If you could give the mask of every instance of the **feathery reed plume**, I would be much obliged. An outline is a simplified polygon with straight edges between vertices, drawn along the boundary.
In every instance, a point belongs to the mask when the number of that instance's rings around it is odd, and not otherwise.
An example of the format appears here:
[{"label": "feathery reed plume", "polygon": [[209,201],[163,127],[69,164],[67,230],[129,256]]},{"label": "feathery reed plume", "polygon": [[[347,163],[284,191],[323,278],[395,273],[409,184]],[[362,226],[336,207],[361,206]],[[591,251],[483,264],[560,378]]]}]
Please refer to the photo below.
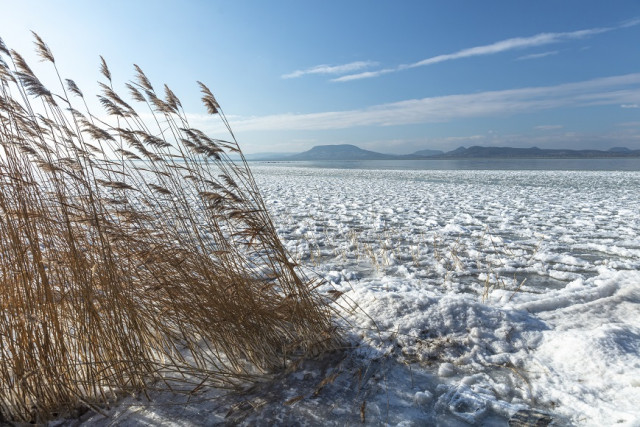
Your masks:
[{"label": "feathery reed plume", "polygon": [[74,81],[70,79],[66,79],[68,90],[81,98],[83,97],[83,93],[82,92],[78,87]]},{"label": "feathery reed plume", "polygon": [[40,55],[43,60],[47,60],[52,63],[56,63],[53,55],[46,43],[45,43],[35,31],[31,31],[35,39],[36,49],[37,53]]},{"label": "feathery reed plume", "polygon": [[[332,307],[314,291],[314,282],[297,270],[277,235],[247,163],[232,161],[228,153],[241,152],[218,102],[207,87],[199,82],[206,109],[220,118],[231,134],[230,141],[215,139],[190,126],[177,96],[165,85],[164,101],[157,97],[147,76],[135,65],[136,80],[126,85],[133,99],[147,104],[154,118],[149,124],[112,88],[110,71],[102,56],[100,71],[107,80],[99,99],[110,118],[101,120],[87,109],[82,92],[72,79],[61,79],[52,52],[35,32],[37,54],[51,63],[60,82],[62,94],[54,94],[41,83],[22,56],[0,43],[0,420],[38,423],[82,406],[98,408],[125,393],[145,390],[154,381],[235,387],[287,364],[290,360],[330,348],[339,340],[332,322]],[[85,112],[74,108],[67,91],[79,97]]]},{"label": "feathery reed plume", "polygon": [[2,53],[8,56],[10,56],[10,53],[1,37],[0,40],[0,53]]},{"label": "feathery reed plume", "polygon": [[100,71],[103,76],[109,81],[111,81],[111,73],[105,60],[103,56],[100,55],[101,64],[100,67]]},{"label": "feathery reed plume", "polygon": [[202,100],[208,111],[208,113],[213,115],[218,113],[219,105],[216,100],[212,93],[207,86],[202,83],[198,81],[197,83],[200,87],[203,94]]},{"label": "feathery reed plume", "polygon": [[153,91],[153,88],[150,82],[145,74],[140,67],[136,64],[134,64],[134,68],[136,69],[136,77],[138,81],[138,84],[143,88],[148,91]]}]

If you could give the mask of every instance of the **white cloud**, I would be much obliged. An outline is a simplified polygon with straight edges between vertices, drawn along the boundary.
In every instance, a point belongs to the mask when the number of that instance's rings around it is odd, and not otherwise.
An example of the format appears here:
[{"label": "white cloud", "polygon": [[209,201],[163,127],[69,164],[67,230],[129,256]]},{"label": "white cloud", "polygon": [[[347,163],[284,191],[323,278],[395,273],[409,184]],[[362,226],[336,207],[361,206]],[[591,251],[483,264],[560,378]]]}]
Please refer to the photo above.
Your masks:
[{"label": "white cloud", "polygon": [[383,70],[372,71],[355,74],[351,74],[332,79],[331,82],[343,82],[352,80],[356,80],[366,78],[376,77],[385,74],[391,73],[396,71],[396,69],[381,69]]},{"label": "white cloud", "polygon": [[302,70],[299,70],[280,76],[285,79],[295,78],[310,74],[342,74],[356,71],[373,66],[379,65],[378,63],[373,61],[357,61],[346,64],[338,65],[319,65]]},{"label": "white cloud", "polygon": [[553,130],[561,129],[564,127],[561,125],[538,125],[540,126],[536,126],[535,129],[540,130],[546,131]]},{"label": "white cloud", "polygon": [[496,54],[511,50],[535,47],[569,40],[585,38],[590,36],[610,31],[613,28],[594,28],[596,29],[583,30],[571,32],[553,33],[543,33],[528,37],[519,37],[504,40],[487,45],[480,46],[464,49],[454,53],[432,57],[418,62],[400,67],[411,68],[418,67],[456,59],[477,56]]},{"label": "white cloud", "polygon": [[621,108],[640,108],[640,105],[635,103],[633,104],[621,104]]},{"label": "white cloud", "polygon": [[[632,104],[640,102],[640,73],[636,73],[558,85],[516,89],[413,99],[398,102],[376,105],[361,109],[300,114],[289,113],[255,117],[234,117],[229,119],[233,129],[239,131],[292,130],[319,130],[342,129],[363,126],[389,126],[441,122],[464,118],[507,116],[515,114],[566,107],[584,107],[588,106]],[[209,119],[191,115],[190,119],[204,126]]]},{"label": "white cloud", "polygon": [[616,126],[623,127],[640,127],[640,121],[631,121],[629,122],[621,122],[616,124]]},{"label": "white cloud", "polygon": [[558,54],[560,52],[556,50],[554,51],[549,51],[540,53],[525,55],[517,58],[517,60],[527,60],[538,59]]},{"label": "white cloud", "polygon": [[[456,52],[434,56],[414,63],[400,65],[396,67],[383,70],[352,74],[333,80],[341,82],[374,77],[381,75],[408,69],[426,66],[448,61],[465,58],[479,56],[491,55],[509,51],[542,46],[552,44],[574,40],[582,39],[614,30],[624,28],[635,26],[640,24],[640,19],[636,19],[624,23],[616,27],[605,27],[588,29],[569,32],[547,33],[542,33],[528,37],[517,37],[508,39],[485,45],[477,46],[460,50]],[[554,51],[541,54],[532,54],[518,59],[533,59],[558,53]]]},{"label": "white cloud", "polygon": [[626,28],[635,26],[640,24],[640,18],[634,18],[624,22],[620,25],[620,28]]}]

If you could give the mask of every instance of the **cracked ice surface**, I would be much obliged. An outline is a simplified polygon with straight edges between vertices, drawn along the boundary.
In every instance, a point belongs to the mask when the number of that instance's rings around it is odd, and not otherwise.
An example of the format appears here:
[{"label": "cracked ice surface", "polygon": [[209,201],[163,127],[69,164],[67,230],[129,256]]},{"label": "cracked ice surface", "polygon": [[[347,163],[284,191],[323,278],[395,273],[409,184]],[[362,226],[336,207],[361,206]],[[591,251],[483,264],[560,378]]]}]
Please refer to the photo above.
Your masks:
[{"label": "cracked ice surface", "polygon": [[110,412],[112,419],[90,418],[91,423],[192,425],[225,423],[307,425],[348,425],[362,422],[393,425],[507,425],[507,420],[520,410],[529,409],[549,413],[558,425],[638,425],[640,421],[640,172],[550,171],[450,171],[313,169],[289,164],[253,164],[253,170],[277,228],[293,258],[310,272],[327,279],[320,292],[341,291],[338,301],[346,321],[350,348],[321,360],[304,362],[296,371],[280,375],[273,382],[236,395],[214,390],[203,390],[187,398],[165,393],[153,395],[153,403],[129,399]]},{"label": "cracked ice surface", "polygon": [[[638,423],[640,417],[640,172],[538,171],[415,171],[322,169],[264,166],[255,169],[279,232],[295,258],[324,277],[367,313],[353,316],[367,345],[434,376],[423,386],[414,385],[414,403],[434,420],[452,418],[467,423],[481,422],[489,413],[509,416],[522,405],[545,410],[570,423],[597,425],[614,421],[624,425]],[[390,340],[397,346],[393,351],[388,348]]]}]

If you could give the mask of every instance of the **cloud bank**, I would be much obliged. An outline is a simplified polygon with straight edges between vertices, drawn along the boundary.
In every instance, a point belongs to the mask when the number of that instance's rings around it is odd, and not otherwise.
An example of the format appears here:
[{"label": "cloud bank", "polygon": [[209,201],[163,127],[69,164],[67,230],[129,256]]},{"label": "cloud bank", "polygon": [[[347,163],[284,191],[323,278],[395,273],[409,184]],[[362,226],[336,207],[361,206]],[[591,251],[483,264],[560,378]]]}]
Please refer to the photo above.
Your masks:
[{"label": "cloud bank", "polygon": [[[299,114],[290,113],[269,115],[258,117],[230,117],[233,129],[239,131],[333,130],[364,126],[391,126],[443,122],[459,119],[479,117],[497,117],[566,107],[570,108],[609,105],[640,105],[640,72],[559,85],[536,87],[422,98],[376,105],[360,109]],[[201,123],[211,121],[211,117],[191,115],[189,119]]]}]

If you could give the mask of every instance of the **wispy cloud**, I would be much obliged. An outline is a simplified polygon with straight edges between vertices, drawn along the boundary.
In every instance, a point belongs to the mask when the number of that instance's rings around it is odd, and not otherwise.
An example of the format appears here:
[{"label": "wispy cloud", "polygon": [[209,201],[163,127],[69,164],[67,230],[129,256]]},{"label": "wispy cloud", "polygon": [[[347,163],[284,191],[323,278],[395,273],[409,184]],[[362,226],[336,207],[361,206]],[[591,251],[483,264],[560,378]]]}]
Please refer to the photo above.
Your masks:
[{"label": "wispy cloud", "polygon": [[403,68],[413,68],[442,62],[451,60],[477,56],[490,55],[505,52],[511,50],[535,47],[571,40],[580,39],[610,31],[614,28],[593,28],[595,29],[581,30],[572,32],[550,33],[543,33],[528,37],[520,37],[512,38],[496,42],[488,45],[478,46],[461,50],[455,53],[435,56],[409,65],[401,66]]},{"label": "wispy cloud", "polygon": [[616,126],[623,127],[639,127],[640,129],[640,121],[628,121],[630,122],[625,122],[617,123]]},{"label": "wispy cloud", "polygon": [[621,104],[621,108],[626,108],[631,109],[640,108],[640,105],[635,103],[633,104]]},{"label": "wispy cloud", "polygon": [[527,60],[538,59],[558,54],[560,52],[556,50],[552,51],[549,51],[545,52],[526,55],[517,58],[517,60]]},{"label": "wispy cloud", "polygon": [[638,25],[640,25],[640,18],[633,18],[631,19],[626,21],[622,23],[619,27],[620,28],[625,28],[632,27]]},{"label": "wispy cloud", "polygon": [[358,61],[340,65],[319,65],[302,70],[299,70],[280,76],[285,79],[296,78],[306,75],[313,74],[335,74],[337,75],[356,71],[378,65],[378,63],[373,61]]},{"label": "wispy cloud", "polygon": [[343,76],[336,78],[330,80],[333,82],[342,82],[367,78],[377,77],[384,74],[392,73],[397,71],[397,69],[380,69],[382,70],[364,72],[356,74],[352,74]]},{"label": "wispy cloud", "polygon": [[547,131],[552,130],[556,130],[561,129],[564,127],[561,125],[538,125],[540,126],[536,126],[535,129],[540,130]]},{"label": "wispy cloud", "polygon": [[[537,47],[586,38],[618,29],[640,25],[640,19],[634,19],[626,22],[615,27],[604,27],[581,30],[569,32],[541,33],[530,37],[518,37],[502,40],[494,43],[463,49],[452,53],[439,55],[427,58],[423,60],[408,64],[399,65],[393,68],[389,68],[382,70],[350,74],[334,79],[331,81],[342,82],[375,77],[385,74],[420,67],[431,65],[448,61],[478,56],[492,55],[509,51]],[[548,52],[544,54],[534,54],[527,57],[521,57],[521,59],[532,59],[538,57],[547,56],[558,52],[552,53]]]},{"label": "wispy cloud", "polygon": [[[640,103],[640,73],[636,73],[557,85],[516,89],[413,99],[393,103],[381,104],[354,110],[319,112],[307,114],[280,114],[257,117],[231,119],[234,130],[242,131],[289,130],[319,130],[342,129],[363,126],[389,126],[441,122],[474,117],[497,117],[567,107],[580,107],[604,105],[628,105]],[[193,119],[205,125],[195,116]]]}]

